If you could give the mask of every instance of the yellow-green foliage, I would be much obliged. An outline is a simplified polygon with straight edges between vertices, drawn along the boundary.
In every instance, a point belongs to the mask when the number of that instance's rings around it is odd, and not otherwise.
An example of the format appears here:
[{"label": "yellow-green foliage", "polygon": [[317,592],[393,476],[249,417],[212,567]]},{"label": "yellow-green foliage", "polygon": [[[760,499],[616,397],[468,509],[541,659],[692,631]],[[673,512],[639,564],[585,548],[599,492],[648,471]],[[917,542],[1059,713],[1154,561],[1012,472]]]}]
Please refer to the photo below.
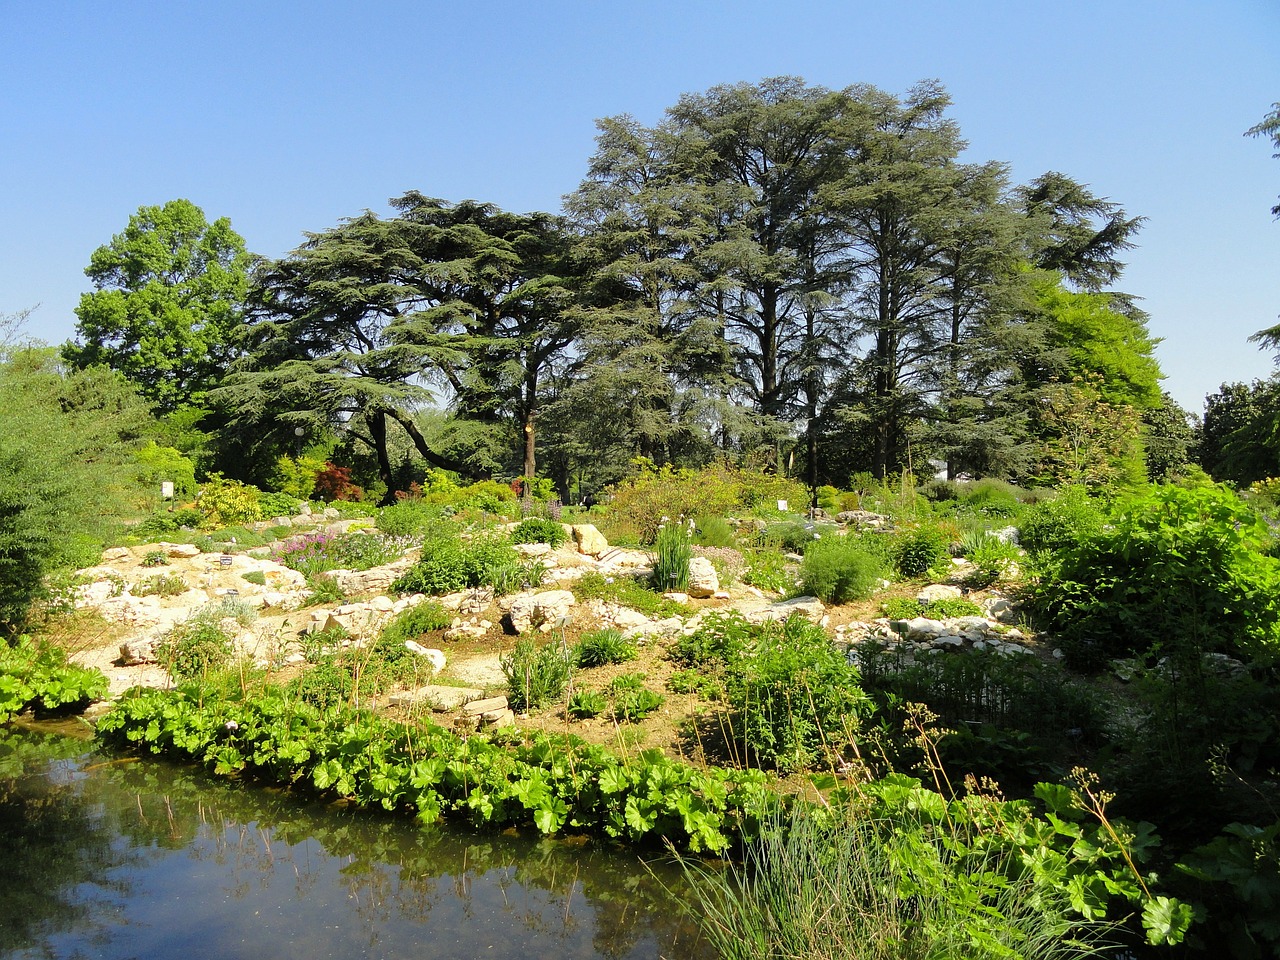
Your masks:
[{"label": "yellow-green foliage", "polygon": [[260,491],[255,487],[224,478],[221,474],[210,474],[200,493],[198,505],[201,515],[200,528],[207,530],[256,521],[262,518],[259,503]]},{"label": "yellow-green foliage", "polygon": [[272,486],[280,492],[288,494],[301,500],[309,500],[313,494],[317,475],[325,469],[326,463],[324,457],[305,453],[300,457],[281,456],[277,459],[271,479]]},{"label": "yellow-green foliage", "polygon": [[153,440],[144,445],[133,454],[137,465],[136,476],[139,482],[148,486],[158,495],[161,482],[172,481],[174,486],[174,496],[180,499],[188,499],[196,493],[194,463],[175,448],[158,446]]},{"label": "yellow-green foliage", "polygon": [[615,520],[636,529],[641,543],[653,543],[665,518],[675,522],[705,516],[721,516],[758,507],[775,509],[777,500],[785,500],[800,508],[808,501],[805,487],[796,481],[719,464],[698,469],[674,469],[668,465],[655,469],[645,461],[638,475],[610,488],[609,510]]}]

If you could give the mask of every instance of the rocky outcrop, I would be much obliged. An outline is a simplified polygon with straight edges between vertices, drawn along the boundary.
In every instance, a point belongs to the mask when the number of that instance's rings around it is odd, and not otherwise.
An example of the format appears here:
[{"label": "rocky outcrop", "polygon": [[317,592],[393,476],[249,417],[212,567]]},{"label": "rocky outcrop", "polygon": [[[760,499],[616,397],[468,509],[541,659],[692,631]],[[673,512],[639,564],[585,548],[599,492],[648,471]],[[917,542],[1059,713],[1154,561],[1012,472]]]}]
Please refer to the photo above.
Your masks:
[{"label": "rocky outcrop", "polygon": [[561,622],[567,622],[571,617],[571,610],[577,600],[569,590],[553,590],[530,594],[521,594],[512,599],[508,610],[512,626],[515,631],[522,634],[536,629],[547,633]]},{"label": "rocky outcrop", "polygon": [[579,553],[588,556],[597,557],[609,550],[609,545],[606,539],[593,524],[577,524],[570,527],[573,540]]}]

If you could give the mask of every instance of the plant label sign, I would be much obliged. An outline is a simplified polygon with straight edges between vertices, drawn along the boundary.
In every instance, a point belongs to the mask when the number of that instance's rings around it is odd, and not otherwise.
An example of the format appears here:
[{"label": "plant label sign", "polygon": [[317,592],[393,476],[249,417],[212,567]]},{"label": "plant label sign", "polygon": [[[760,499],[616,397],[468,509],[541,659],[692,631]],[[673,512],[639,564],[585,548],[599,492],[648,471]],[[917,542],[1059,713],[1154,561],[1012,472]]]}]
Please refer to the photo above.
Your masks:
[{"label": "plant label sign", "polygon": [[228,567],[232,565],[233,561],[233,557],[229,555],[223,555],[219,557],[219,565],[223,567]]}]

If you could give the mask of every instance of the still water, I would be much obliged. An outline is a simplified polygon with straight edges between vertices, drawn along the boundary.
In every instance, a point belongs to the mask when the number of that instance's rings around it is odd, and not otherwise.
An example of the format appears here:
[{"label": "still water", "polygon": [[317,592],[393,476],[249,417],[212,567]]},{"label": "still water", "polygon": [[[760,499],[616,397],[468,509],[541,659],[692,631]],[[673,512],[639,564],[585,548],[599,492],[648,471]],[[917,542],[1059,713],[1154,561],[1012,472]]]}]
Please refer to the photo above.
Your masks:
[{"label": "still water", "polygon": [[416,826],[410,822],[301,802],[289,794],[212,780],[192,770],[146,761],[126,761],[96,753],[91,741],[41,731],[0,729],[0,958],[172,959],[265,958],[316,960],[356,958],[590,960],[597,958],[709,958],[677,906],[679,879],[669,867],[597,845]]}]

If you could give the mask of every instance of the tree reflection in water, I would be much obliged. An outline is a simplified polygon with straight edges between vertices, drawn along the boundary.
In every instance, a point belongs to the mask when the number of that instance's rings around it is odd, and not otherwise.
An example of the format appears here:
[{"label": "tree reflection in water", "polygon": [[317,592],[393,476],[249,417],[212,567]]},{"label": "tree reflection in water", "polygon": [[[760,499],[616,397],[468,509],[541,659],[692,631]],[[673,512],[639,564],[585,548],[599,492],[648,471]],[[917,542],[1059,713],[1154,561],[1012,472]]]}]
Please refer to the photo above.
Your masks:
[{"label": "tree reflection in water", "polygon": [[598,846],[504,834],[480,835],[305,803],[287,793],[205,779],[198,772],[153,762],[119,762],[91,753],[89,743],[35,733],[0,732],[0,952],[7,956],[208,957],[350,958],[358,956],[620,958],[695,958],[707,955],[663,884],[678,888],[679,875],[654,864],[660,883],[635,856]]}]

